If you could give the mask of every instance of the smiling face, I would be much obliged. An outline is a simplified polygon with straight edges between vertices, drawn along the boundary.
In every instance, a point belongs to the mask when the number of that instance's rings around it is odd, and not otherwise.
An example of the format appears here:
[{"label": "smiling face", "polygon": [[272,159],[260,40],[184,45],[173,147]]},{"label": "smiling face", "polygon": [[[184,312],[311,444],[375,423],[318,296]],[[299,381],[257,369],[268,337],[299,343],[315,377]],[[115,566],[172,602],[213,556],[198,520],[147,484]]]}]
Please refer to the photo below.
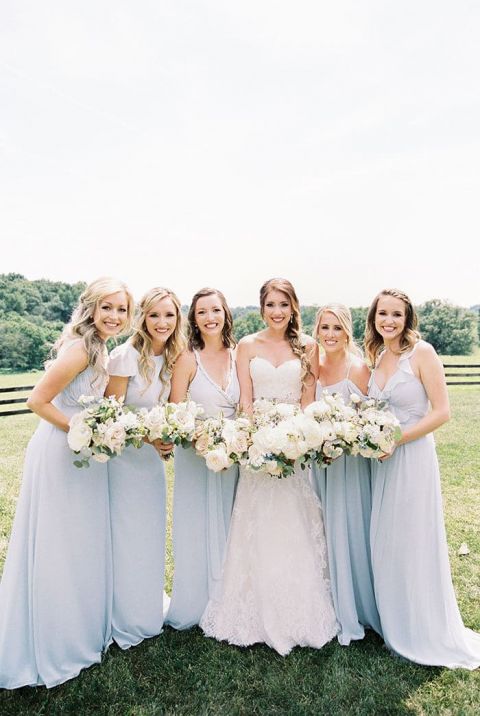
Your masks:
[{"label": "smiling face", "polygon": [[106,340],[119,334],[126,325],[128,318],[128,299],[125,291],[121,291],[104,296],[97,304],[93,316],[93,322],[102,340]]},{"label": "smiling face", "polygon": [[203,338],[222,335],[225,322],[225,312],[220,297],[215,293],[205,296],[199,297],[195,305],[194,317],[195,323],[199,330]]},{"label": "smiling face", "polygon": [[267,293],[264,304],[262,308],[262,316],[268,327],[272,329],[286,331],[292,314],[292,306],[288,295],[281,291],[274,289]]},{"label": "smiling face", "polygon": [[176,306],[169,296],[165,296],[156,302],[150,307],[145,316],[145,328],[152,341],[153,349],[162,348],[168,339],[173,333],[176,327],[178,318]]},{"label": "smiling face", "polygon": [[406,304],[402,299],[387,295],[381,295],[377,304],[375,316],[375,328],[382,338],[384,342],[389,343],[400,340],[405,328],[406,320]]},{"label": "smiling face", "polygon": [[326,353],[332,353],[345,350],[348,342],[348,338],[347,334],[336,315],[329,311],[324,311],[322,314],[318,323],[317,336],[322,346]]}]

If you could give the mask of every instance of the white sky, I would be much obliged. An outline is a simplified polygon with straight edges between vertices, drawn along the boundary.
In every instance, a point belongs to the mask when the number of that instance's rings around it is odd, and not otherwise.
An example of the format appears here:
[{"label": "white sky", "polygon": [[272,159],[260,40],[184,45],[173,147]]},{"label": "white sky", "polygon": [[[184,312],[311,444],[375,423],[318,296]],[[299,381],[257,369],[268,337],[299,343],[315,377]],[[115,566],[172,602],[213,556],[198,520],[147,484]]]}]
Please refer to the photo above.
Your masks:
[{"label": "white sky", "polygon": [[73,281],[109,274],[127,279],[137,297],[152,285],[169,285],[186,304],[197,289],[208,284],[223,289],[231,305],[258,303],[258,287],[266,279],[279,274],[291,279],[303,304],[335,300],[365,306],[379,289],[392,285],[407,291],[416,303],[438,296],[467,306],[480,302],[480,4],[475,0],[332,0],[144,0],[128,1],[2,0],[0,7],[0,204],[1,272],[16,271],[33,278]]}]

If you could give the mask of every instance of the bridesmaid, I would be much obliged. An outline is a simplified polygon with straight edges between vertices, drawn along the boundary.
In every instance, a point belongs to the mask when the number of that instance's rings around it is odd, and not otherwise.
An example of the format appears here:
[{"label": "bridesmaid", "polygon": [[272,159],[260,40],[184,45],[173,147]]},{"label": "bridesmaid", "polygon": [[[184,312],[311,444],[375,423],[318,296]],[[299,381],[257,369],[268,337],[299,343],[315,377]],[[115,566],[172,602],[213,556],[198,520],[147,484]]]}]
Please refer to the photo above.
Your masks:
[{"label": "bridesmaid", "polygon": [[82,669],[100,661],[102,653],[111,641],[112,570],[107,465],[92,461],[89,468],[80,470],[73,465],[74,456],[68,446],[66,435],[71,417],[82,408],[77,401],[81,395],[103,396],[107,380],[107,354],[105,342],[127,328],[133,309],[133,300],[124,283],[111,278],[100,278],[87,287],[55,347],[57,356],[34,389],[26,404],[42,418],[27,448],[23,479],[0,591],[0,687],[12,689],[28,685],[53,687],[77,676]]},{"label": "bridesmaid", "polygon": [[[114,589],[113,594],[112,637],[123,650],[137,644],[143,639],[160,633],[163,627],[166,512],[166,489],[164,464],[153,444],[146,444],[139,450],[130,446],[121,455],[108,463],[110,503],[112,527]],[[111,352],[108,369],[110,376],[106,394],[125,398],[125,404],[137,408],[151,408],[160,401],[167,401],[170,390],[170,378],[174,363],[184,347],[182,328],[181,306],[175,294],[164,288],[153,288],[142,298],[132,338]],[[165,594],[165,608],[169,599]],[[162,452],[161,443],[156,446]]]},{"label": "bridesmaid", "polygon": [[[238,467],[234,466],[221,473],[213,473],[207,469],[205,461],[192,448],[175,450],[175,477],[173,519],[173,544],[175,567],[172,598],[166,622],[178,629],[186,629],[198,624],[216,584],[220,579],[228,531],[238,477]],[[239,388],[234,359],[233,319],[223,294],[216,289],[206,288],[194,294],[188,315],[188,349],[177,359],[172,378],[171,402],[182,402],[188,396],[204,408],[204,417],[217,416],[220,412],[227,418],[234,417],[239,397]]]},{"label": "bridesmaid", "polygon": [[[348,645],[351,640],[361,639],[365,636],[364,626],[370,627],[381,633],[380,622],[375,602],[370,555],[370,542],[371,486],[370,461],[364,458],[343,455],[326,468],[312,467],[313,485],[322,503],[327,543],[332,592],[336,613],[341,629],[338,635],[339,644]],[[370,372],[353,340],[353,328],[350,310],[342,304],[332,303],[319,309],[317,314],[314,336],[323,349],[319,364],[319,381],[317,387],[317,400],[323,391],[341,394],[347,404],[351,393],[367,395]]]},{"label": "bridesmaid", "polygon": [[373,464],[373,484],[371,530],[372,563],[375,592],[385,642],[391,650],[410,660],[421,664],[472,669],[480,667],[480,635],[465,627],[458,608],[451,578],[443,514],[439,469],[432,432],[449,419],[449,403],[442,364],[431,345],[421,340],[417,329],[417,318],[410,299],[402,292],[395,289],[385,289],[376,296],[368,312],[365,343],[368,357],[375,367],[371,381],[370,396],[388,400],[401,425],[402,436],[392,454]]}]

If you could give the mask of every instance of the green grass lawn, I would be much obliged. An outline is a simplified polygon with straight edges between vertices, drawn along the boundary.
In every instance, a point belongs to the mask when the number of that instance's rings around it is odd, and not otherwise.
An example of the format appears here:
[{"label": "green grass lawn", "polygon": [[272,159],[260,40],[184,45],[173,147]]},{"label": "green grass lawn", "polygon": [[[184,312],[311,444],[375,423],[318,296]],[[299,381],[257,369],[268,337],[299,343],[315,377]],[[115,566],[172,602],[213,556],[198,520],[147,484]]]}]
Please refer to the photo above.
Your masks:
[{"label": "green grass lawn", "polygon": [[[26,688],[11,692],[0,692],[0,714],[103,714],[141,716],[164,714],[326,714],[400,714],[472,716],[480,712],[480,672],[422,667],[391,656],[377,636],[370,634],[361,642],[344,648],[334,642],[319,650],[297,648],[285,659],[263,645],[241,649],[206,639],[198,629],[180,633],[168,628],[163,634],[125,652],[114,646],[107,653],[102,664],[83,671],[78,678],[51,690]],[[436,437],[441,466],[447,528],[453,577],[461,611],[467,626],[480,630],[480,387],[450,387],[452,420],[437,432]],[[20,483],[23,453],[38,420],[33,414],[0,418],[0,564],[5,554]],[[471,554],[461,558],[456,552],[462,542],[467,542]],[[170,552],[167,557],[167,585],[171,585],[173,565]],[[169,494],[171,499],[173,477],[169,468]]]}]

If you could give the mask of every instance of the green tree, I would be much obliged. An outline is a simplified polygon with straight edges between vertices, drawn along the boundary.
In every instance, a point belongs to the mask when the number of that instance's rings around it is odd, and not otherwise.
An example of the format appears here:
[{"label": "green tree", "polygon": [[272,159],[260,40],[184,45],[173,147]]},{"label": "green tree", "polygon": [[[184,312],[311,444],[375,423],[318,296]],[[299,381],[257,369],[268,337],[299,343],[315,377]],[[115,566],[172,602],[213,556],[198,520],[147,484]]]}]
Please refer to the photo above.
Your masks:
[{"label": "green tree", "polygon": [[477,317],[473,312],[439,299],[432,299],[418,307],[419,321],[419,327],[423,338],[434,346],[438,353],[446,355],[455,355],[470,354],[477,342]]},{"label": "green tree", "polygon": [[265,327],[265,325],[260,315],[257,311],[251,311],[244,314],[234,320],[234,334],[237,341],[238,341],[246,335],[257,332]]}]

